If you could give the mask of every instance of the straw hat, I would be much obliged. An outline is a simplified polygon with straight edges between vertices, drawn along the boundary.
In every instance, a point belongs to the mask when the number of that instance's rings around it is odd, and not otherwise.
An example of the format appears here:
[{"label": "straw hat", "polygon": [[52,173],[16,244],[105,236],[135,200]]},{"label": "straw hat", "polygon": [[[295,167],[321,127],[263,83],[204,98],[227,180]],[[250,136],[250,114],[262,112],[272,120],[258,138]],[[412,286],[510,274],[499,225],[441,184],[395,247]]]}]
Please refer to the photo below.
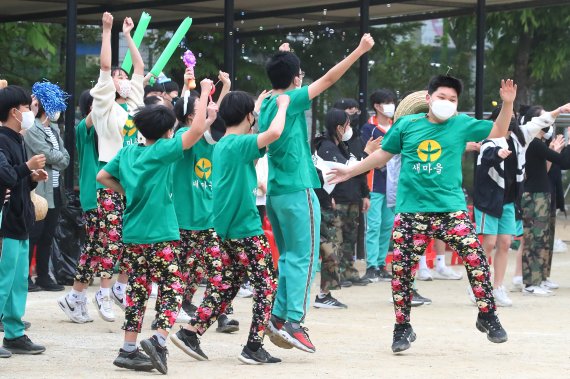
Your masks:
[{"label": "straw hat", "polygon": [[407,96],[399,103],[394,115],[394,123],[399,118],[403,116],[420,113],[426,113],[429,111],[429,107],[426,101],[427,90],[423,90],[421,91],[413,92]]},{"label": "straw hat", "polygon": [[36,194],[34,189],[34,191],[31,191],[31,200],[34,205],[35,211],[35,217],[36,221],[40,221],[44,219],[45,219],[46,216],[48,211],[48,203],[46,199]]}]

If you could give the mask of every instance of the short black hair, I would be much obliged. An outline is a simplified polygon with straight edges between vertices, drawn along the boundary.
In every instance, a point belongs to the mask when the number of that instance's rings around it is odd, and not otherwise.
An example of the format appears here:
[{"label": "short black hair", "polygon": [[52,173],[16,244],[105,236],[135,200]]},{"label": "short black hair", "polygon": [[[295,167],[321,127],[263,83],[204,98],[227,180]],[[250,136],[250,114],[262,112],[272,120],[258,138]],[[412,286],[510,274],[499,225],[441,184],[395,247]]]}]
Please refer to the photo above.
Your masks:
[{"label": "short black hair", "polygon": [[193,115],[195,110],[195,103],[197,100],[197,98],[193,96],[189,96],[188,100],[186,112],[184,112],[184,98],[179,99],[174,106],[174,112],[179,123],[185,124],[187,117]]},{"label": "short black hair", "polygon": [[162,84],[162,85],[164,92],[170,93],[169,92],[175,91],[179,92],[180,89],[178,83],[177,83],[173,81],[169,81]]},{"label": "short black hair", "polygon": [[23,105],[31,105],[32,100],[30,94],[26,90],[21,87],[13,85],[10,85],[0,90],[0,121],[4,122],[8,120],[9,111],[13,108],[18,108]]},{"label": "short black hair", "polygon": [[443,87],[452,88],[457,92],[457,96],[461,95],[463,89],[463,85],[460,79],[451,76],[445,75],[438,75],[431,78],[427,89],[429,95],[433,94],[438,88]]},{"label": "short black hair", "polygon": [[117,72],[120,71],[121,71],[128,77],[129,75],[127,71],[120,67],[112,67],[111,70],[111,77],[114,77]]},{"label": "short black hair", "polygon": [[266,71],[273,89],[285,89],[290,86],[296,76],[299,76],[300,72],[300,60],[294,53],[288,52],[278,52],[270,58],[266,65]]},{"label": "short black hair", "polygon": [[370,96],[370,105],[372,108],[376,104],[387,104],[392,102],[396,103],[396,96],[393,91],[392,91],[388,89],[376,89]]},{"label": "short black hair", "polygon": [[160,103],[161,102],[161,98],[157,97],[159,96],[148,96],[144,98],[143,102],[145,106],[154,105],[156,105]]},{"label": "short black hair", "polygon": [[90,93],[90,90],[84,90],[81,94],[78,101],[79,102],[79,106],[82,117],[86,117],[90,112],[90,108],[91,108],[93,102],[93,98]]},{"label": "short black hair", "polygon": [[358,101],[352,98],[341,98],[334,103],[333,108],[344,110],[356,107],[357,109],[359,106]]},{"label": "short black hair", "polygon": [[148,140],[157,140],[163,136],[167,132],[174,127],[176,119],[174,112],[166,107],[161,105],[150,105],[139,109],[133,119],[134,124],[141,134]]},{"label": "short black hair", "polygon": [[144,94],[145,98],[149,93],[154,92],[159,92],[159,93],[163,92],[161,87],[160,89],[156,82],[154,85],[146,85],[144,88]]},{"label": "short black hair", "polygon": [[255,106],[253,97],[247,93],[242,91],[231,91],[223,99],[220,105],[219,112],[227,127],[235,126],[242,122],[247,115],[253,112]]}]

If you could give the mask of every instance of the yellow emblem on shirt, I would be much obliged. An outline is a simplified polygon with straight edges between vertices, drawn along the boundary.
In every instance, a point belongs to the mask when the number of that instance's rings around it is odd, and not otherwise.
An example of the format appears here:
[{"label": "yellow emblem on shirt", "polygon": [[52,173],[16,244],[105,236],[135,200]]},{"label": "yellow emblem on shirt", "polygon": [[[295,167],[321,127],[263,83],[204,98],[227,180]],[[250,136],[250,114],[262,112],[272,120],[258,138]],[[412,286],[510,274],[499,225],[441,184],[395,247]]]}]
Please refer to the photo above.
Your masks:
[{"label": "yellow emblem on shirt", "polygon": [[128,119],[126,122],[124,127],[122,131],[123,136],[131,137],[132,136],[136,133],[137,130],[132,119]]},{"label": "yellow emblem on shirt", "polygon": [[199,159],[195,166],[195,172],[198,177],[198,178],[208,180],[211,174],[212,166],[211,161],[205,158],[200,158],[202,159]]},{"label": "yellow emblem on shirt", "polygon": [[437,141],[433,140],[423,140],[419,145],[417,150],[418,156],[423,162],[434,162],[438,160],[441,154],[442,149],[440,145]]}]

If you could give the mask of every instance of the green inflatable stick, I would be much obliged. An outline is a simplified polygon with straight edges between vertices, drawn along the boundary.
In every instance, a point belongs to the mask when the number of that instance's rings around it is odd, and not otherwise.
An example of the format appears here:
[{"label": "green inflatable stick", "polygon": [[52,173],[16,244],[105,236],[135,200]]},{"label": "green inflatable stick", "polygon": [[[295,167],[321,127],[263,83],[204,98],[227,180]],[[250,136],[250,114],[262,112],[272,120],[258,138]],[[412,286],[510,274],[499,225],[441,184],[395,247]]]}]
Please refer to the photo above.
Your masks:
[{"label": "green inflatable stick", "polygon": [[150,80],[150,84],[153,85],[155,81],[155,77],[158,77],[174,53],[180,43],[188,31],[192,23],[192,18],[187,17],[180,25],[176,32],[174,33],[165,49],[156,62],[154,66],[150,71],[154,76]]},{"label": "green inflatable stick", "polygon": [[[140,18],[135,31],[133,38],[133,40],[137,48],[139,47],[145,34],[149,24],[151,20],[151,15],[143,11]],[[132,59],[130,51],[128,50],[121,67],[126,71],[129,75],[132,68]]]}]

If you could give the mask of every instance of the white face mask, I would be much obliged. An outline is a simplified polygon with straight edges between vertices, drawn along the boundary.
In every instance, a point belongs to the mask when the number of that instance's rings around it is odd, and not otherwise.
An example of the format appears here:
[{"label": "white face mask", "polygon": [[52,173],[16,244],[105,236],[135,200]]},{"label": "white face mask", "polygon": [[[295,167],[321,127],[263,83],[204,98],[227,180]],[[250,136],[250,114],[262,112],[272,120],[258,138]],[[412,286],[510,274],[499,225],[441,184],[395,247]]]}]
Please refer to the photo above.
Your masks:
[{"label": "white face mask", "polygon": [[50,121],[54,122],[58,121],[61,115],[61,112],[57,111],[59,112],[57,112],[52,116],[54,117],[49,117]]},{"label": "white face mask", "polygon": [[34,122],[35,118],[33,112],[31,111],[19,112],[21,111],[17,110],[21,115],[22,116],[22,120],[17,120],[21,122],[21,128],[22,130],[26,130],[30,128],[34,125]]},{"label": "white face mask", "polygon": [[545,140],[549,140],[552,136],[554,131],[554,129],[551,125],[550,127],[546,133],[545,133],[543,137]]},{"label": "white face mask", "polygon": [[452,117],[456,112],[457,108],[457,104],[447,100],[433,100],[431,103],[431,110],[433,114],[438,120],[445,121]]},{"label": "white face mask", "polygon": [[122,79],[118,81],[119,85],[119,92],[118,90],[119,95],[123,98],[128,98],[131,92],[131,84],[130,80],[126,79]]},{"label": "white face mask", "polygon": [[395,104],[382,104],[383,112],[384,115],[390,118],[391,118],[394,116],[395,110]]},{"label": "white face mask", "polygon": [[351,139],[353,135],[353,131],[351,127],[348,127],[345,131],[342,137],[342,141],[346,142],[347,141]]}]

